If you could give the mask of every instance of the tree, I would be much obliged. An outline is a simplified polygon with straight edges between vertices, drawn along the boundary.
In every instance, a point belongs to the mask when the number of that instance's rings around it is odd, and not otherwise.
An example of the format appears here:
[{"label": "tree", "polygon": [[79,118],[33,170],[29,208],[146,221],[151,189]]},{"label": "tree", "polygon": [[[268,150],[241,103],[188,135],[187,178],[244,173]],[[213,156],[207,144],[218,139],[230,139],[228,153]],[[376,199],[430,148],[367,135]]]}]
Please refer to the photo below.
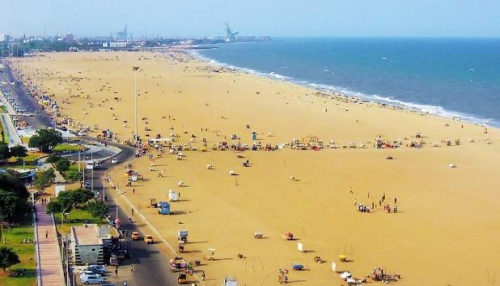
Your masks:
[{"label": "tree", "polygon": [[3,142],[0,142],[0,161],[4,161],[10,158],[11,157],[10,154],[9,148],[7,143]]},{"label": "tree", "polygon": [[51,200],[47,205],[46,212],[47,214],[60,213],[65,209],[65,208],[62,203],[58,200]]},{"label": "tree", "polygon": [[77,204],[83,204],[94,198],[94,193],[90,190],[82,188],[81,188],[71,191],[73,198],[74,203]]},{"label": "tree", "polygon": [[66,209],[68,211],[75,207],[79,204],[83,204],[94,198],[94,193],[88,189],[80,189],[64,191],[60,192],[56,200],[52,201],[55,204],[48,205],[47,213],[54,213],[61,212]]},{"label": "tree", "polygon": [[62,157],[55,163],[56,167],[57,170],[62,173],[66,172],[69,168],[71,163],[70,162],[67,158]]},{"label": "tree", "polygon": [[27,149],[23,146],[21,145],[17,145],[10,148],[10,156],[12,157],[16,157],[20,158],[28,156],[27,155]]},{"label": "tree", "polygon": [[58,155],[54,153],[52,153],[48,158],[47,156],[46,162],[49,163],[56,163],[61,157]]},{"label": "tree", "polygon": [[26,215],[30,213],[31,209],[27,201],[18,196],[14,193],[0,189],[0,215],[3,219],[8,222],[14,222],[23,220],[26,216]]},{"label": "tree", "polygon": [[35,177],[35,181],[34,183],[35,187],[41,191],[45,190],[44,189],[52,184],[55,178],[55,174],[53,169],[51,168],[45,171],[39,172],[38,172]]},{"label": "tree", "polygon": [[94,201],[90,201],[87,205],[87,210],[94,218],[98,218],[102,221],[103,218],[105,218],[108,212],[108,208],[106,204],[105,203],[101,201],[97,201],[93,200]]},{"label": "tree", "polygon": [[18,177],[19,175],[14,171],[7,171],[7,172],[0,174],[0,189],[15,194],[16,197],[18,197],[23,200],[27,200],[28,199],[30,194],[29,193],[24,184]]},{"label": "tree", "polygon": [[11,247],[0,246],[0,267],[2,267],[4,273],[6,269],[7,268],[20,262],[20,261],[18,256]]},{"label": "tree", "polygon": [[82,173],[77,170],[71,169],[64,173],[65,180],[66,179],[73,182],[80,181],[82,178]]},{"label": "tree", "polygon": [[37,130],[37,133],[30,138],[28,145],[30,147],[39,148],[43,152],[47,152],[51,151],[53,147],[54,147],[62,142],[62,137],[60,133],[54,129],[50,129],[43,129]]}]

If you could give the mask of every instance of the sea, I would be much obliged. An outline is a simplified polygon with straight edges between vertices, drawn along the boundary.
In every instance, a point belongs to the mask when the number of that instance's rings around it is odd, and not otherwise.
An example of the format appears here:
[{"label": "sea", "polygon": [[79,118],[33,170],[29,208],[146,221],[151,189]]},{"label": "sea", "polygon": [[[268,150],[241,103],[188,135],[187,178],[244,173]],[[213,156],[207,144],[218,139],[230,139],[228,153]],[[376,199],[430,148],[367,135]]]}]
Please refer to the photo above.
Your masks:
[{"label": "sea", "polygon": [[214,63],[239,69],[262,76],[295,83],[332,92],[337,92],[371,101],[380,102],[414,110],[491,126],[500,127],[500,39],[473,38],[469,39],[402,38],[277,38],[266,42],[248,42],[220,44],[211,49],[197,50],[198,55]]}]

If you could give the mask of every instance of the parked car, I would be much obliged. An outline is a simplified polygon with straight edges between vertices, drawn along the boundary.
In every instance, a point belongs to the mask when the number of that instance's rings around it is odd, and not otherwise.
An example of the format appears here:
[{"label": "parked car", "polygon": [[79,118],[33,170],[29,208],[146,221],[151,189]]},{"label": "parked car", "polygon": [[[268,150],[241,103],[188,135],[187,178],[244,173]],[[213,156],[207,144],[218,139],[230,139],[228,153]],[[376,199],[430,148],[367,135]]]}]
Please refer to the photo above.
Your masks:
[{"label": "parked car", "polygon": [[133,232],[131,236],[132,239],[135,240],[139,240],[140,238],[140,236],[139,232]]},{"label": "parked car", "polygon": [[85,271],[80,272],[80,278],[88,276],[99,276],[99,277],[102,275],[98,274],[97,274],[92,271],[88,270],[83,270]]},{"label": "parked car", "polygon": [[89,271],[93,271],[92,272],[97,274],[104,275],[107,271],[105,267],[100,265],[89,265],[89,267],[85,270]]},{"label": "parked car", "polygon": [[102,277],[95,275],[87,275],[89,276],[85,276],[81,277],[81,281],[86,285],[91,284],[102,284],[104,283],[104,279]]}]

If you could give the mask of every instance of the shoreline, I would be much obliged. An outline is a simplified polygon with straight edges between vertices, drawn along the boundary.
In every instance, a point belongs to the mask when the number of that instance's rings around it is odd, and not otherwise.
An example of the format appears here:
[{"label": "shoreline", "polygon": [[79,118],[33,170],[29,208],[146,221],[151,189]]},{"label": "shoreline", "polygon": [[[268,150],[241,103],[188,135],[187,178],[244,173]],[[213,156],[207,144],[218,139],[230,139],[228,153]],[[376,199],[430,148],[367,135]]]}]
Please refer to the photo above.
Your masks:
[{"label": "shoreline", "polygon": [[[382,105],[403,110],[406,110],[424,115],[431,115],[471,124],[478,126],[500,129],[500,119],[484,118],[473,114],[447,109],[441,106],[430,105],[421,103],[411,102],[407,102],[378,95],[372,95],[354,91],[350,91],[348,87],[344,87],[318,83],[301,80],[296,79],[273,72],[269,73],[263,72],[257,70],[236,66],[222,62],[199,53],[206,49],[189,49],[185,48],[186,53],[203,62],[220,67],[232,69],[239,72],[266,79],[285,82],[307,88],[312,89],[329,96],[341,96],[351,100]],[[434,109],[434,112],[424,109]],[[489,124],[490,121],[494,124]]]}]

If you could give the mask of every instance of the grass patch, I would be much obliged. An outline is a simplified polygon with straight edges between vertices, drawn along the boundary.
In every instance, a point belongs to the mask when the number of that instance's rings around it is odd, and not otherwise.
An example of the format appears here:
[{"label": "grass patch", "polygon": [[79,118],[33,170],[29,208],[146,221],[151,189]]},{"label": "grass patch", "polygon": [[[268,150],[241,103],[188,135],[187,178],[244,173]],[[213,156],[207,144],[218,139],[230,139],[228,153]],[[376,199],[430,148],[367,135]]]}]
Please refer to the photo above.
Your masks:
[{"label": "grass patch", "polygon": [[35,246],[33,243],[27,244],[20,243],[23,239],[28,238],[34,241],[34,234],[31,222],[5,230],[5,234],[6,244],[3,244],[3,239],[0,245],[5,245],[13,248],[18,255],[21,263],[15,265],[10,267],[9,270],[15,270],[24,268],[26,273],[22,276],[14,277],[9,276],[9,272],[4,273],[0,269],[0,285],[7,286],[32,286],[36,285],[36,269]]},{"label": "grass patch", "polygon": [[[26,166],[31,166],[35,165],[37,159],[46,155],[47,154],[41,153],[29,153],[28,152],[27,157],[21,158]],[[18,163],[18,157],[12,157],[7,160],[7,162],[10,164],[14,164]],[[22,162],[18,165],[14,165],[8,166],[11,168],[22,168],[23,166]]]},{"label": "grass patch", "polygon": [[85,223],[96,224],[102,224],[106,222],[101,220],[97,218],[93,218],[84,208],[80,208],[78,209],[74,209],[67,215],[65,220],[63,226],[61,226],[61,213],[53,214],[56,222],[56,226],[59,233],[64,232],[62,233],[69,234],[71,226],[80,226]]},{"label": "grass patch", "polygon": [[30,139],[30,137],[20,137],[21,141],[26,144],[28,144]]},{"label": "grass patch", "polygon": [[86,149],[82,146],[74,144],[60,144],[53,148],[53,151],[56,152],[75,152],[79,150],[83,150]]},{"label": "grass patch", "polygon": [[6,107],[2,105],[0,107],[0,113],[7,113],[8,112]]}]

